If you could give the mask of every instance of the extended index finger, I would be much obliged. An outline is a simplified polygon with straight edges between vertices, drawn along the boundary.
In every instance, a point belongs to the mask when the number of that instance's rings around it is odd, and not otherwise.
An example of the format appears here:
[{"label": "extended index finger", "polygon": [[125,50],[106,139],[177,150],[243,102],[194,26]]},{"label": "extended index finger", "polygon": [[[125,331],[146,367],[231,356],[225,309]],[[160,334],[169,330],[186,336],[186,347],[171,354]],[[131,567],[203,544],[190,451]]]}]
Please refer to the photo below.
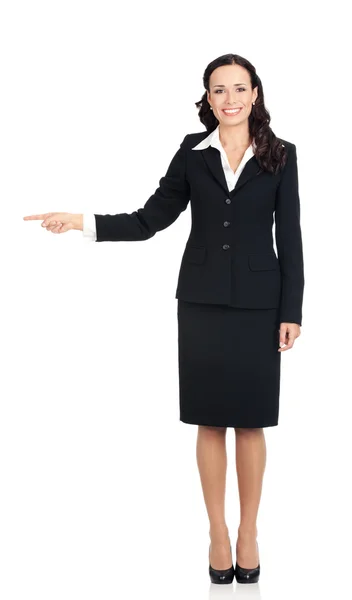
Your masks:
[{"label": "extended index finger", "polygon": [[46,214],[32,215],[31,215],[23,217],[23,220],[43,220],[53,215],[55,213],[44,213]]}]

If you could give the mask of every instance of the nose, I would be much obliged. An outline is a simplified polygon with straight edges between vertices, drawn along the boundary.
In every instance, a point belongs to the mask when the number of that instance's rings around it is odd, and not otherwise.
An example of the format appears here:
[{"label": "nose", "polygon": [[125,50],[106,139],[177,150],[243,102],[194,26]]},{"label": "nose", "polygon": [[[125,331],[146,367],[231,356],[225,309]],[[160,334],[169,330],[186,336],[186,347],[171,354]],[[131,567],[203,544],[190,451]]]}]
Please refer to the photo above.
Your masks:
[{"label": "nose", "polygon": [[229,93],[227,99],[227,104],[231,105],[231,106],[236,104],[236,92],[234,91]]}]

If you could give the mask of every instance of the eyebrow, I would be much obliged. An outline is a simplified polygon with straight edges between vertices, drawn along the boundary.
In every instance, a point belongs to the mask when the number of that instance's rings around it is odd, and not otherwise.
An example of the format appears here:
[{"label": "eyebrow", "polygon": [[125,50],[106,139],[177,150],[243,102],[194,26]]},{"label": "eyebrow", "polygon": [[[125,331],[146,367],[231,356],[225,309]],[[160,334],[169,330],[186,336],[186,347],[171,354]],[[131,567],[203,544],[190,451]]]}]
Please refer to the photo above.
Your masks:
[{"label": "eyebrow", "polygon": [[[248,85],[245,83],[235,83],[234,86],[243,85]],[[215,85],[212,87],[225,87],[225,86],[221,84],[222,85]]]}]

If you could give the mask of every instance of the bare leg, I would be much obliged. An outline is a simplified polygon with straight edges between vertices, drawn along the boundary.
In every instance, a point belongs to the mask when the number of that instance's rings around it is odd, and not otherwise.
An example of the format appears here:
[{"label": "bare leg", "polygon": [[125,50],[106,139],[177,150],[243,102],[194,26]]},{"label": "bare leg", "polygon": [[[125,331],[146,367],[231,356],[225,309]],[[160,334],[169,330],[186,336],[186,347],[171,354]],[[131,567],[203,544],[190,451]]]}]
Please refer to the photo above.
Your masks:
[{"label": "bare leg", "polygon": [[197,461],[203,492],[205,502],[210,524],[210,531],[209,531],[211,542],[209,559],[211,564],[214,569],[226,569],[231,567],[232,561],[228,531],[225,518],[225,499],[226,477],[227,462],[226,445],[226,427],[211,427],[198,425],[197,445],[196,449]]},{"label": "bare leg", "polygon": [[262,485],[266,461],[266,447],[264,433],[262,428],[251,429],[241,428],[235,428],[236,440],[236,463],[240,504],[240,524],[238,530],[238,537],[236,547],[238,564],[244,568],[254,568],[258,566],[259,558],[257,543],[256,539],[257,535],[257,528],[256,523],[262,489]]}]

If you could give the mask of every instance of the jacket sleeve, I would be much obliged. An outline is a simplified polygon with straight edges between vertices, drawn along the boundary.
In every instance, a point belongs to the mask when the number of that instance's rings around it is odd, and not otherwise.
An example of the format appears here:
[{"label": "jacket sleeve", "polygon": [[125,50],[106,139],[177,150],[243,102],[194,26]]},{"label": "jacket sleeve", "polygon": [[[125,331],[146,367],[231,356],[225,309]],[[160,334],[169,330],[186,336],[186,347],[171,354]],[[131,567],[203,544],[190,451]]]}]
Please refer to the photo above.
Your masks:
[{"label": "jacket sleeve", "polygon": [[283,169],[280,182],[277,189],[275,209],[275,232],[276,244],[282,279],[282,284],[280,306],[280,323],[287,322],[302,324],[302,309],[304,285],[304,269],[302,239],[300,220],[300,205],[297,160],[296,146],[292,144],[288,151],[287,161]]},{"label": "jacket sleeve", "polygon": [[159,186],[149,198],[143,207],[136,210],[131,213],[121,213],[113,215],[103,215],[95,214],[97,242],[110,241],[139,241],[146,240],[154,236],[156,232],[164,229],[171,225],[186,208],[190,198],[190,188],[186,176],[186,154],[184,145],[187,135],[186,135],[168,167],[166,174],[159,180]]}]

